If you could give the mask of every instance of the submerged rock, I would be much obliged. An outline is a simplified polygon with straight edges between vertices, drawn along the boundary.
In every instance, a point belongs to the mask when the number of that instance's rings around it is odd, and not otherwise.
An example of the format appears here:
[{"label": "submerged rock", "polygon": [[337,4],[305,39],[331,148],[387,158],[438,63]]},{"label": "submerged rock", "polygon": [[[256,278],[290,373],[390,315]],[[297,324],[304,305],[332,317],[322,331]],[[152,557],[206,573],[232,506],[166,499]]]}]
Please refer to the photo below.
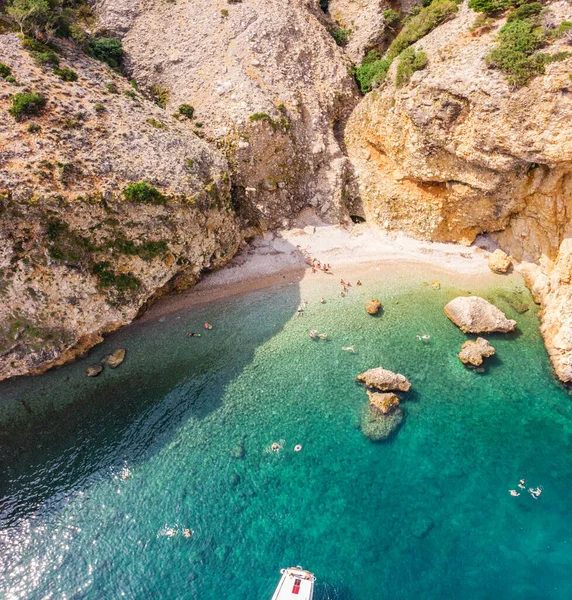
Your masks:
[{"label": "submerged rock", "polygon": [[371,404],[366,404],[362,412],[361,421],[361,430],[364,435],[372,441],[380,441],[388,439],[399,427],[402,423],[404,418],[402,409],[398,407],[393,409],[392,413],[385,414],[380,410],[371,406]]},{"label": "submerged rock", "polygon": [[398,391],[406,392],[410,389],[411,385],[407,378],[401,374],[394,373],[381,367],[377,367],[360,374],[356,377],[356,381],[363,383],[368,387],[373,388],[381,392]]},{"label": "submerged rock", "polygon": [[496,351],[494,347],[486,340],[484,338],[478,337],[475,341],[471,340],[464,342],[458,355],[459,359],[466,365],[477,367],[483,364],[483,359],[494,355]]},{"label": "submerged rock", "polygon": [[100,375],[103,370],[103,366],[101,365],[93,365],[89,367],[88,367],[86,371],[86,375],[89,377],[95,377],[99,375]]},{"label": "submerged rock", "polygon": [[382,305],[380,301],[376,299],[371,299],[366,303],[366,307],[365,308],[367,313],[371,315],[376,315],[382,307]]},{"label": "submerged rock", "polygon": [[511,264],[511,257],[509,256],[503,251],[497,248],[493,253],[489,255],[488,260],[488,265],[490,269],[494,272],[499,274],[506,273],[509,268]]},{"label": "submerged rock", "polygon": [[451,301],[444,307],[444,311],[448,318],[465,333],[481,333],[500,332],[504,333],[513,331],[516,325],[516,321],[508,319],[502,311],[481,297],[473,296],[466,297],[458,297]]},{"label": "submerged rock", "polygon": [[124,361],[126,353],[126,349],[117,349],[111,354],[104,357],[101,362],[111,368],[116,368]]},{"label": "submerged rock", "polygon": [[426,517],[421,517],[412,523],[412,527],[411,529],[414,536],[418,538],[422,538],[426,536],[431,530],[435,526],[433,521],[430,517],[424,516]]},{"label": "submerged rock", "polygon": [[241,460],[242,459],[243,459],[246,453],[245,445],[243,441],[241,441],[234,447],[231,453],[233,458]]}]

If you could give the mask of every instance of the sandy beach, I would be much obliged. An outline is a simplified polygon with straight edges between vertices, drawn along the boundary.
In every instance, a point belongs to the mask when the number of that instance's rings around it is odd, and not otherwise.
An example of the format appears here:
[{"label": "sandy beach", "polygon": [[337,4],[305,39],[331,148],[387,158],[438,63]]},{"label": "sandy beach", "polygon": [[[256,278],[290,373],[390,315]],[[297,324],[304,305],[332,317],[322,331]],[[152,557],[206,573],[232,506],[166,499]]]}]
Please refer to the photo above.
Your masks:
[{"label": "sandy beach", "polygon": [[[285,282],[300,282],[313,274],[307,261],[314,259],[331,265],[331,275],[355,279],[365,275],[377,267],[384,267],[397,262],[402,269],[407,263],[417,269],[430,266],[432,274],[438,271],[459,274],[463,279],[493,276],[487,264],[487,252],[478,246],[467,247],[456,244],[419,241],[400,233],[387,233],[371,225],[364,223],[348,227],[325,225],[313,225],[276,232],[270,232],[251,241],[222,269],[205,275],[197,285],[181,294],[163,299],[157,303],[143,316],[143,320],[152,319],[194,305],[221,298],[248,292]],[[324,272],[318,276],[328,276]]]}]

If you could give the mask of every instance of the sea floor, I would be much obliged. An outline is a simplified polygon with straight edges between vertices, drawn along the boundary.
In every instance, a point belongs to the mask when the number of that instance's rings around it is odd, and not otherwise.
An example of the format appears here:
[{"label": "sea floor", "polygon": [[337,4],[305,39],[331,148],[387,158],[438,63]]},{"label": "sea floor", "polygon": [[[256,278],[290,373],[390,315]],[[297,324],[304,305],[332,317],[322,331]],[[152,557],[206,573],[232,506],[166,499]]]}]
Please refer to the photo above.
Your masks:
[{"label": "sea floor", "polygon": [[[447,599],[567,599],[572,598],[572,493],[572,407],[567,390],[554,379],[538,329],[537,309],[517,276],[464,277],[413,265],[385,263],[359,274],[364,286],[353,286],[347,297],[340,297],[339,276],[316,276],[164,314],[116,332],[81,361],[41,376],[0,383],[0,598],[99,599],[103,598],[232,600],[269,599],[279,579],[279,568],[300,565],[316,573],[316,600]],[[517,333],[488,337],[497,351],[483,374],[465,369],[456,356],[466,336],[444,317],[443,305],[453,297],[470,292],[485,296],[518,322]],[[407,417],[394,439],[374,444],[359,431],[360,415],[368,396],[353,379],[360,372],[378,365],[405,374],[413,385],[402,405]],[[84,369],[119,346],[127,348],[127,358],[120,367],[89,380]],[[544,490],[537,500],[524,490],[517,498],[509,494],[521,478]],[[385,304],[380,317],[367,316],[363,304],[373,296]],[[307,335],[312,328],[328,334],[327,340],[313,341]],[[296,310],[303,298],[309,302],[300,317]],[[202,332],[201,337],[187,338],[189,331]],[[439,290],[427,284],[439,279]]]}]

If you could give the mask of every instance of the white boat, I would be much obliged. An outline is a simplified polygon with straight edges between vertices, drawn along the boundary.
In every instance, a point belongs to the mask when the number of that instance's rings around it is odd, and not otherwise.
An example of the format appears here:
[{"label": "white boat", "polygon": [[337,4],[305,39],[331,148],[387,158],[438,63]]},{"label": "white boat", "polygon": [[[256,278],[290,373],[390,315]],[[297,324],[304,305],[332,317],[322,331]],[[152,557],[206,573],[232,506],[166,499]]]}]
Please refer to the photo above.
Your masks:
[{"label": "white boat", "polygon": [[312,573],[299,566],[281,570],[282,577],[272,597],[272,600],[312,600],[313,596],[315,577]]}]

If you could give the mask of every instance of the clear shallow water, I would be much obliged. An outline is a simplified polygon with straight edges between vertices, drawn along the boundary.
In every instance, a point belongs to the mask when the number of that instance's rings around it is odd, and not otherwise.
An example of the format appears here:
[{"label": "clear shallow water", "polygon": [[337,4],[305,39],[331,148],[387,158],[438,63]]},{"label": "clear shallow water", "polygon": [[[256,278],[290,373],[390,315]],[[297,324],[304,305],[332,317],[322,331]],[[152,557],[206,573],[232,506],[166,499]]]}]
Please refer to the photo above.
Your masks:
[{"label": "clear shallow water", "polygon": [[[315,289],[306,283],[281,286],[169,315],[160,322],[141,323],[113,335],[86,360],[39,377],[0,385],[0,596],[8,598],[61,598],[270,599],[282,567],[301,564],[318,575],[316,599],[369,600],[384,598],[572,598],[572,494],[572,410],[567,392],[554,379],[537,328],[537,318],[528,294],[519,295],[532,309],[521,316],[505,301],[519,281],[496,277],[504,289],[471,284],[470,291],[486,296],[519,322],[518,335],[490,337],[498,352],[483,375],[466,370],[455,355],[466,337],[445,318],[441,307],[456,294],[468,292],[467,282],[454,286],[444,275],[383,269],[345,298],[336,297],[338,286],[323,276]],[[392,442],[372,444],[359,431],[359,417],[367,395],[354,381],[355,374],[379,364],[405,374],[414,385],[404,405],[406,422]],[[84,369],[108,351],[125,345],[129,353],[124,365],[95,379],[86,379]],[[538,502],[525,493],[515,499],[507,493],[522,477],[545,490]],[[379,296],[386,308],[382,318],[370,318],[362,308],[369,296]],[[216,326],[200,338],[186,338],[186,332],[199,329],[206,319]],[[312,342],[307,336],[312,327],[329,333],[328,341]],[[294,316],[301,295],[310,301],[303,318]],[[269,451],[270,443],[285,440],[279,454]],[[440,291],[422,284],[439,277]],[[428,345],[415,339],[422,332],[432,335]],[[133,472],[129,480],[119,478],[124,466]],[[191,539],[180,535],[185,526],[194,530]],[[162,535],[168,527],[179,531],[175,537]],[[357,353],[344,352],[340,347],[353,344]]]}]

